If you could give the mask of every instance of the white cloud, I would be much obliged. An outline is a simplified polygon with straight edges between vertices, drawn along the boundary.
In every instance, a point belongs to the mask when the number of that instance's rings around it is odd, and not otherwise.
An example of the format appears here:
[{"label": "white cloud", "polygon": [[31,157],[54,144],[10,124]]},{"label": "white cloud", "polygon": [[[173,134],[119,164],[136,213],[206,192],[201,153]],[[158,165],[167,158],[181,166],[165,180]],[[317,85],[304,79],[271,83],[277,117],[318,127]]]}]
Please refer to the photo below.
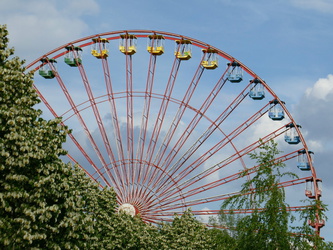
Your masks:
[{"label": "white cloud", "polygon": [[333,2],[330,0],[292,0],[292,3],[296,6],[300,8],[307,9],[316,10],[322,12],[329,13],[333,12]]},{"label": "white cloud", "polygon": [[[278,129],[286,123],[286,121],[285,120],[281,121],[274,121],[269,118],[267,114],[264,117],[258,121],[252,126],[251,127],[249,131],[249,142],[245,142],[245,143],[254,142],[261,138],[262,138],[267,135]],[[284,140],[280,137],[275,139],[275,141],[277,141],[280,145],[281,140]]]},{"label": "white cloud", "polygon": [[304,95],[299,104],[295,106],[295,115],[298,121],[302,126],[308,142],[315,148],[317,148],[319,151],[327,149],[330,144],[323,146],[329,142],[333,136],[332,132],[333,120],[332,114],[333,94],[333,75],[331,74],[324,78],[320,78],[312,87],[307,89]]},{"label": "white cloud", "polygon": [[313,151],[317,153],[318,153],[323,151],[325,147],[324,147],[322,142],[318,140],[308,140],[307,143],[308,147]]},{"label": "white cloud", "polygon": [[328,94],[333,93],[333,75],[329,74],[327,77],[328,78],[321,78],[316,82],[312,88],[308,88],[306,91],[306,96],[309,98],[315,98],[319,99],[326,100]]},{"label": "white cloud", "polygon": [[82,16],[88,14],[95,14],[100,10],[94,0],[85,0],[81,1],[75,0],[70,2],[61,0],[59,1],[47,1],[35,0],[27,2],[22,0],[6,0],[2,5],[6,7],[0,9],[0,23],[7,24],[9,32],[10,46],[14,46],[16,50],[16,55],[23,59],[27,59],[28,62],[61,45],[72,40],[79,38],[83,33],[89,29],[89,24],[83,21]]}]

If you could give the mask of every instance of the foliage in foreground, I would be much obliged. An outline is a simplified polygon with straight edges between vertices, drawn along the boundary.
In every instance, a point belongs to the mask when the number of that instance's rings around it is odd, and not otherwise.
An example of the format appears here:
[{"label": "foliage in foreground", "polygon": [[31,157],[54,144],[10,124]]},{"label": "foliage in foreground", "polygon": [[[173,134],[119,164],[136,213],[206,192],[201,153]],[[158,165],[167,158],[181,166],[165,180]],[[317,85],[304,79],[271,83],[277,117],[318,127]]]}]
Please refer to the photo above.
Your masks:
[{"label": "foliage in foreground", "polygon": [[[323,211],[325,207],[321,202],[316,200],[312,201],[308,208],[301,211],[297,219],[290,211],[288,211],[289,206],[285,201],[285,196],[284,189],[278,185],[285,176],[297,178],[296,174],[289,172],[283,172],[285,165],[282,161],[276,161],[276,157],[280,152],[277,147],[277,143],[272,141],[261,145],[258,152],[251,153],[249,156],[257,162],[257,168],[251,179],[247,179],[242,186],[240,193],[226,200],[221,207],[221,214],[219,218],[220,224],[225,225],[233,230],[225,231],[234,238],[234,243],[231,249],[313,249],[313,244],[320,249],[324,249],[326,245],[321,238],[317,236],[308,224],[308,220],[314,220],[317,213],[321,218],[325,218]],[[224,214],[225,208],[229,211],[240,211],[243,209],[252,209],[253,213],[246,215]],[[290,226],[296,219],[304,222],[299,226]],[[246,177],[248,170],[242,173],[241,177]]]},{"label": "foliage in foreground", "polygon": [[[115,203],[114,193],[107,190],[100,190],[87,179],[79,169],[74,168],[69,164],[64,164],[58,157],[67,153],[62,148],[62,143],[65,142],[68,129],[62,125],[60,119],[55,119],[48,121],[41,118],[41,111],[33,108],[40,101],[33,87],[32,73],[24,74],[23,62],[16,57],[11,57],[15,50],[7,48],[8,40],[6,26],[0,26],[0,156],[0,245],[2,249],[7,248],[66,248],[85,247],[88,243],[96,238],[94,231],[94,215],[90,213],[98,202],[95,197],[100,197],[103,193],[103,199],[108,199],[111,204]],[[99,195],[93,196],[96,192]]]}]

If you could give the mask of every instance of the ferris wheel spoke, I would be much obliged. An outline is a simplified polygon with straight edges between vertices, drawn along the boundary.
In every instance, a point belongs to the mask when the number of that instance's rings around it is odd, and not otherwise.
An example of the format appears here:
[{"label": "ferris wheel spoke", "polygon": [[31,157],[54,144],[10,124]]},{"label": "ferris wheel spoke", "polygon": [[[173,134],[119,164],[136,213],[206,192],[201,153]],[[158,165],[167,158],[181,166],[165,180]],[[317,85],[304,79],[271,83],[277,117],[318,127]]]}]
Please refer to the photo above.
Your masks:
[{"label": "ferris wheel spoke", "polygon": [[[151,142],[155,143],[154,144],[151,151],[150,152],[148,148],[149,156],[149,163],[152,159],[153,153],[158,139],[160,130],[162,125],[169,101],[170,96],[177,76],[181,61],[182,56],[176,56],[179,55],[185,55],[184,59],[189,57],[190,53],[186,45],[190,44],[192,43],[187,40],[177,40],[176,42],[177,46],[175,50],[175,55],[171,72],[169,76],[163,100],[161,105],[159,114],[157,119],[156,120]],[[149,170],[148,169],[148,173],[150,173],[150,177],[147,179],[149,180],[148,185],[152,185],[151,184],[155,177],[157,172],[157,168],[154,168],[151,174]]]},{"label": "ferris wheel spoke", "polygon": [[[254,211],[258,212],[262,212],[266,210],[263,208],[249,208],[247,209],[233,209],[225,210],[227,209],[219,210],[196,210],[198,211],[191,210],[191,213],[194,215],[216,215],[221,214],[221,210],[223,214],[244,214],[253,213]],[[311,206],[294,206],[292,207],[281,208],[277,208],[281,210],[284,209],[288,212],[300,211],[308,209]],[[170,216],[169,213],[165,212],[167,213],[161,213],[158,215],[163,216]]]},{"label": "ferris wheel spoke", "polygon": [[[92,107],[97,123],[99,130],[100,133],[109,158],[111,164],[114,164],[116,161],[113,151],[112,151],[110,143],[108,138],[104,124],[99,111],[98,107],[96,103],[95,98],[92,92],[89,81],[83,66],[81,63],[78,67],[79,70],[89,99],[91,107]],[[120,176],[119,172],[118,174],[118,178]]]},{"label": "ferris wheel spoke", "polygon": [[[59,74],[57,73],[55,76],[59,85],[64,93],[70,105],[79,121],[89,140],[102,165],[105,169],[107,174],[109,178],[118,189],[120,189],[120,187],[117,181],[115,181],[115,180],[112,175],[111,175],[104,158],[101,153],[95,141],[88,128],[76,106],[73,100]],[[55,72],[56,72],[56,70],[53,65],[49,63],[51,69]]]},{"label": "ferris wheel spoke", "polygon": [[[235,181],[244,177],[243,175],[244,171],[241,171],[236,173],[207,184],[201,185],[190,190],[183,192],[182,193],[182,199],[186,199],[194,195],[207,192],[212,189],[219,187],[230,182]],[[273,161],[276,162],[284,162],[294,158],[297,157],[297,152],[299,151],[295,151],[293,152],[288,154],[277,158]],[[247,169],[246,168],[246,172],[247,176],[256,172],[257,172],[259,166],[258,165],[251,168]],[[178,196],[178,193],[174,193],[174,196],[168,197],[164,197],[163,201],[166,202],[171,200],[172,201],[176,201]],[[193,185],[189,186],[181,187],[181,191],[182,190],[195,185]]]},{"label": "ferris wheel spoke", "polygon": [[123,180],[122,178],[122,174],[121,173],[116,165],[116,160],[112,149],[110,144],[104,124],[102,119],[94,96],[87,76],[84,68],[83,64],[79,64],[78,67],[83,83],[85,87],[88,98],[95,117],[102,139],[105,148],[111,164],[112,165],[114,166],[114,170],[115,174],[113,175],[116,182],[120,184],[118,185],[123,188],[123,192],[127,193],[126,192],[127,189],[125,188],[126,184]]},{"label": "ferris wheel spoke", "polygon": [[[150,56],[148,70],[146,85],[144,102],[142,114],[140,132],[139,136],[137,149],[136,158],[138,161],[135,166],[136,170],[137,168],[137,173],[135,177],[135,180],[133,178],[133,183],[135,181],[139,183],[141,183],[142,178],[146,178],[148,170],[143,173],[141,165],[142,165],[143,153],[144,153],[147,134],[147,130],[149,118],[151,101],[152,97],[152,92],[154,83],[154,79],[156,66],[157,55],[155,55],[151,53]],[[149,164],[147,168],[150,168]],[[144,174],[144,177],[142,177],[142,174]]]},{"label": "ferris wheel spoke", "polygon": [[133,123],[134,118],[133,115],[133,91],[132,70],[132,56],[127,54],[126,57],[126,93],[127,113],[127,155],[128,159],[132,159],[134,158],[133,149],[134,138]]},{"label": "ferris wheel spoke", "polygon": [[108,100],[110,106],[111,118],[112,116],[113,131],[116,139],[115,142],[118,154],[118,158],[121,163],[124,162],[124,153],[119,124],[119,120],[118,118],[116,104],[114,98],[114,94],[112,86],[111,76],[108,63],[107,58],[103,58],[102,60],[101,58],[103,70],[106,87]]},{"label": "ferris wheel spoke", "polygon": [[[241,171],[226,177],[225,177],[216,181],[203,185],[201,185],[192,189],[182,193],[182,194],[185,198],[189,196],[195,195],[201,192],[204,192],[209,190],[220,186],[236,180],[242,178],[241,174],[245,173],[243,172],[245,171]],[[299,151],[295,151],[293,152],[288,154],[280,157],[274,160],[276,162],[284,162],[297,157],[297,152]],[[259,166],[258,165],[251,168],[247,168],[246,170],[246,174],[249,175],[254,173],[257,172]]]},{"label": "ferris wheel spoke", "polygon": [[[149,143],[146,154],[146,158],[149,163],[153,160],[152,159],[155,150],[156,144],[159,138],[160,133],[164,120],[174,86],[178,73],[181,61],[176,57],[175,57],[165,90],[162,100],[162,102],[155,122],[153,131]],[[155,173],[156,169],[152,171],[153,173],[150,172],[151,165],[149,164],[148,168],[142,181],[142,183],[146,183],[147,179],[149,179],[149,175],[153,175]]]},{"label": "ferris wheel spoke", "polygon": [[[260,109],[260,110],[239,126],[228,135],[225,135],[223,139],[216,144],[210,149],[204,153],[196,160],[183,169],[181,172],[178,171],[183,165],[192,155],[197,149],[207,138],[205,134],[207,135],[207,131],[214,127],[214,122],[210,127],[190,148],[175,164],[168,172],[171,177],[175,175],[178,182],[187,176],[193,171],[199,168],[202,164],[228,144],[248,128],[255,122],[264,114],[267,112],[267,105]],[[170,182],[166,178],[163,183],[159,185],[165,190],[169,189]]]},{"label": "ferris wheel spoke", "polygon": [[[244,89],[227,108],[219,116],[203,134],[197,140],[185,153],[184,155],[180,157],[178,161],[171,167],[169,168],[168,172],[172,172],[173,173],[177,172],[182,166],[199,147],[204,144],[204,143],[223,122],[233,111],[245,98],[248,92],[248,89],[249,85],[244,88]],[[161,181],[161,178],[158,178],[158,179],[154,185]],[[166,168],[169,166],[163,166]],[[163,184],[159,186],[164,186]]]},{"label": "ferris wheel spoke", "polygon": [[133,163],[132,159],[134,159],[134,153],[133,149],[134,143],[134,127],[133,122],[134,124],[133,109],[133,91],[132,70],[132,55],[127,54],[125,55],[126,59],[126,95],[127,117],[127,158],[132,162],[129,162],[128,167],[124,166],[123,171],[124,169],[124,176],[123,176],[126,180],[127,186],[130,182],[131,169],[133,169]]},{"label": "ferris wheel spoke", "polygon": [[[177,201],[181,200],[180,198],[176,199],[173,200],[168,203],[158,206],[154,207],[154,211],[158,213],[160,211],[164,211],[176,209],[183,207],[184,205],[188,207],[204,204],[213,203],[211,202],[221,201],[232,197],[236,195],[246,196],[258,192],[262,192],[255,189],[251,191],[246,193],[244,193],[236,192],[218,195],[217,196],[213,196],[200,199],[190,200],[186,200],[186,202],[176,203]],[[297,185],[301,184],[305,182],[306,178],[302,178],[298,179],[295,179],[279,183],[278,183],[277,187],[280,188]]]},{"label": "ferris wheel spoke", "polygon": [[[198,85],[205,68],[200,63],[192,79],[184,96],[175,116],[163,141],[153,161],[155,165],[159,165],[174,134],[178,126],[188,104],[195,90]],[[203,56],[200,61],[200,62],[203,60]]]},{"label": "ferris wheel spoke", "polygon": [[[178,73],[181,61],[181,60],[176,57],[175,56],[173,63],[171,71],[168,80],[162,100],[158,114],[158,115],[155,122],[153,131],[149,143],[146,154],[146,158],[148,162],[151,162],[155,150],[156,144],[159,138],[160,133],[164,120],[171,96],[174,86]],[[146,171],[146,175],[142,182],[145,183],[147,179],[150,172],[150,168]],[[151,175],[154,176],[156,171],[156,167],[152,172]]]},{"label": "ferris wheel spoke", "polygon": [[[187,127],[173,147],[170,151],[170,152],[166,157],[161,165],[162,166],[166,166],[163,168],[167,169],[171,164],[173,160],[176,156],[198,124],[220,91],[223,87],[227,80],[225,76],[227,69],[222,75],[212,90],[203,103],[198,111],[196,111],[196,114]],[[155,175],[150,179],[154,181],[154,185],[152,186],[154,186],[158,183],[160,178],[162,178],[161,174],[155,181]],[[183,159],[184,155],[183,157],[180,159]]]},{"label": "ferris wheel spoke", "polygon": [[[137,148],[136,158],[137,162],[132,168],[133,173],[133,177],[132,182],[142,183],[142,185],[146,182],[141,180],[146,179],[149,172],[147,168],[151,169],[149,164],[144,171],[143,161],[142,160],[145,147],[146,136],[150,110],[150,106],[152,95],[152,88],[153,90],[155,72],[157,55],[150,53],[148,71],[146,83],[145,95],[143,109],[141,119],[141,123],[139,136]],[[141,198],[145,196],[147,189],[142,190],[143,185],[137,190],[133,190],[130,192],[134,193],[135,192],[137,196]]]},{"label": "ferris wheel spoke", "polygon": [[178,199],[162,205],[158,205],[154,207],[154,211],[157,213],[161,211],[167,211],[182,208],[183,206],[190,207],[203,204],[206,204],[217,201],[221,201],[227,199],[236,195],[240,195],[240,193],[238,192],[231,192],[233,193],[228,193],[199,199],[191,200],[186,200],[185,202],[177,203],[178,202],[180,198],[178,198]]},{"label": "ferris wheel spoke", "polygon": [[[213,174],[217,171],[235,161],[241,157],[247,154],[260,146],[260,142],[257,141],[247,147],[240,150],[231,156],[217,164],[216,164],[209,168],[188,179],[183,182],[178,184],[177,189],[181,189],[182,190],[209,176]],[[283,133],[284,133],[285,127],[286,126],[284,126],[270,134],[265,137],[263,137],[261,141],[264,143]],[[161,195],[165,195],[165,198],[168,198],[178,192],[175,188],[171,188],[167,189],[163,189],[164,191],[160,191]]]},{"label": "ferris wheel spoke", "polygon": [[162,99],[162,103],[156,119],[152,135],[150,139],[145,159],[146,158],[150,163],[153,156],[156,144],[158,140],[163,123],[164,119],[170,100],[171,96],[175,83],[180,65],[181,60],[180,60],[175,57],[174,61],[170,75],[168,82],[166,86],[164,94]]},{"label": "ferris wheel spoke", "polygon": [[[219,142],[212,148],[205,153],[199,158],[194,162],[194,167],[192,164],[185,168],[179,173],[177,175],[177,180],[180,181],[186,176],[201,165],[205,161],[207,160],[218,152],[228,144],[230,143],[238,136],[244,131],[247,129],[266,113],[267,113],[267,109],[268,105],[267,105],[262,108],[256,113],[243,123],[240,125],[229,134],[227,135]],[[171,176],[175,175],[182,165],[181,165],[171,173],[170,174]],[[194,153],[192,151],[191,155]]]},{"label": "ferris wheel spoke", "polygon": [[[68,134],[68,135],[79,150],[83,155],[88,162],[89,162],[96,172],[106,185],[111,186],[110,182],[109,182],[99,170],[98,168],[92,160],[81,146],[77,141],[73,135],[72,133]],[[49,110],[54,117],[57,118],[59,117],[56,112],[48,102],[41,92],[38,89],[35,85],[33,86],[39,97],[45,105]],[[77,161],[68,153],[67,155],[73,162],[77,163]],[[64,122],[59,123],[63,126],[67,126],[64,123]],[[85,172],[90,176],[91,176],[86,170]],[[81,168],[80,164],[78,164]],[[95,178],[92,179],[96,180]]]},{"label": "ferris wheel spoke", "polygon": [[[105,57],[101,59],[105,83],[106,85],[107,97],[110,107],[110,112],[112,119],[113,131],[115,138],[115,142],[118,155],[119,162],[120,168],[117,174],[121,174],[120,179],[123,175],[124,177],[123,169],[125,168],[124,163],[125,165],[124,159],[125,159],[124,155],[123,144],[119,125],[119,121],[117,111],[115,99],[112,84],[111,76],[108,63],[107,57]],[[122,197],[126,197],[125,193]]]}]

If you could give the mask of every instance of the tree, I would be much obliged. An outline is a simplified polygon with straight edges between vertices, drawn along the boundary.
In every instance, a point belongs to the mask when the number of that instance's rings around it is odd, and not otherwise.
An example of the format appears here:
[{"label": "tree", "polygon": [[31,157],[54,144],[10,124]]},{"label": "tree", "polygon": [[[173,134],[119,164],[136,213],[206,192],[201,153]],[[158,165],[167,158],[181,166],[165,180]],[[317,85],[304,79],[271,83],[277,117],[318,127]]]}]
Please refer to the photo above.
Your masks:
[{"label": "tree", "polygon": [[160,241],[160,245],[158,249],[180,249],[184,250],[189,249],[215,249],[216,245],[213,239],[211,232],[207,229],[205,225],[199,222],[193,215],[189,209],[183,213],[180,217],[176,215],[173,220],[172,223],[168,224],[166,223],[161,225],[160,232],[163,237],[162,241]]},{"label": "tree", "polygon": [[[275,158],[279,151],[277,148],[277,144],[272,141],[268,144],[264,144],[259,148],[263,151],[251,153],[250,156],[251,158],[257,161],[258,169],[255,176],[244,184],[242,192],[254,189],[255,191],[251,193],[251,197],[247,201],[247,208],[254,208],[254,213],[250,216],[246,216],[238,223],[237,227],[240,229],[247,228],[247,230],[238,230],[240,242],[243,244],[250,244],[250,246],[258,244],[262,246],[262,249],[286,249],[290,248],[290,235],[288,230],[289,214],[287,211],[288,204],[285,203],[285,194],[283,189],[278,186],[281,178],[286,175],[296,177],[294,174],[288,172],[286,173],[281,173],[280,170],[286,166],[280,161],[276,162]],[[264,211],[258,211],[259,207],[264,207]],[[250,223],[251,228],[247,227]]]},{"label": "tree", "polygon": [[39,248],[72,249],[85,247],[91,238],[92,226],[94,222],[92,216],[84,211],[88,188],[98,190],[85,178],[76,178],[80,176],[78,168],[75,172],[70,164],[64,164],[58,157],[67,154],[62,148],[62,143],[66,141],[66,136],[69,132],[68,128],[62,125],[59,118],[47,121],[41,118],[42,111],[33,108],[40,101],[33,87],[33,73],[25,74],[24,62],[17,57],[13,57],[14,49],[8,49],[7,26],[0,26],[0,156],[0,248],[4,249],[11,248]]},{"label": "tree", "polygon": [[[296,174],[289,172],[282,172],[285,166],[283,162],[276,160],[276,155],[280,153],[277,147],[277,143],[270,141],[269,143],[263,144],[259,147],[259,151],[250,154],[251,159],[256,160],[257,168],[251,179],[247,179],[243,185],[241,191],[236,195],[226,200],[221,207],[221,212],[220,221],[225,221],[230,215],[223,212],[227,209],[233,211],[233,210],[252,209],[253,212],[249,215],[245,215],[236,220],[235,228],[230,228],[234,231],[233,235],[236,240],[236,249],[249,249],[253,248],[260,249],[289,249],[297,247],[301,247],[301,249],[311,248],[311,242],[317,245],[321,244],[322,240],[316,236],[306,236],[314,233],[308,225],[309,212],[313,216],[318,206],[313,206],[313,210],[309,209],[304,211],[302,219],[304,223],[302,227],[297,227],[297,231],[293,231],[289,224],[297,218],[288,211],[288,205],[285,201],[285,196],[284,189],[279,187],[280,179],[286,176],[297,178]],[[246,169],[239,177],[246,177],[249,173]]]},{"label": "tree", "polygon": [[[253,209],[252,215],[243,216],[237,223],[236,227],[238,242],[239,245],[245,248],[255,247],[261,249],[288,249],[290,242],[290,235],[288,229],[288,223],[289,215],[287,211],[288,206],[285,202],[285,197],[284,190],[278,186],[280,178],[286,175],[293,176],[293,173],[281,173],[280,171],[285,165],[281,162],[276,162],[275,157],[279,152],[277,148],[277,144],[272,141],[270,143],[261,145],[259,153],[255,152],[250,154],[250,158],[256,160],[258,165],[257,170],[253,178],[247,180],[242,186],[240,193],[224,202],[223,208],[228,207],[232,209]],[[244,171],[241,176],[246,176],[248,171]],[[265,208],[261,212],[259,208]]]},{"label": "tree", "polygon": [[213,226],[213,228],[209,230],[209,234],[211,235],[212,239],[216,246],[216,249],[222,250],[223,249],[231,250],[233,249],[237,249],[237,245],[236,238],[237,232],[234,230],[229,230],[235,228],[238,221],[240,217],[236,215],[231,213],[232,214],[221,214],[221,216],[217,217],[210,217],[209,222],[209,224]]}]

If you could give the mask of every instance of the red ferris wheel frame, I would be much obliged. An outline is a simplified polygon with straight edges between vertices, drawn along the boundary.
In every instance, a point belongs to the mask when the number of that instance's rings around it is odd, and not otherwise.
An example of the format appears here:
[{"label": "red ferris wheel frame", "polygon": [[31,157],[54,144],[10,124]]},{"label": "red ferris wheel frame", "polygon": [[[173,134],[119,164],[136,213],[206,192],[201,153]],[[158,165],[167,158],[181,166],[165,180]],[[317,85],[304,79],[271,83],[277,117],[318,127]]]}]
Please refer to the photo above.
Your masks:
[{"label": "red ferris wheel frame", "polygon": [[[247,178],[256,171],[257,166],[248,167],[244,159],[246,155],[260,146],[259,140],[255,141],[240,149],[235,144],[236,139],[255,124],[272,109],[272,104],[280,106],[289,121],[278,128],[272,130],[261,137],[262,144],[285,134],[291,127],[295,128],[301,146],[275,159],[285,162],[298,157],[303,151],[310,174],[293,180],[281,181],[280,187],[288,187],[307,183],[310,179],[312,191],[308,198],[320,200],[321,194],[319,183],[309,150],[299,127],[285,105],[266,82],[240,61],[214,46],[189,37],[166,32],[150,30],[123,30],[93,35],[67,43],[43,55],[28,65],[27,69],[39,70],[47,66],[62,92],[69,108],[61,113],[49,102],[50,98],[41,91],[41,84],[35,83],[35,89],[49,112],[55,117],[64,117],[63,123],[68,125],[72,118],[76,118],[92,149],[93,155],[84,147],[75,134],[70,134],[69,138],[81,155],[72,154],[69,149],[68,156],[71,161],[78,164],[91,178],[102,186],[108,185],[116,190],[118,204],[132,204],[135,208],[135,213],[140,213],[143,220],[153,223],[170,220],[174,213],[179,213],[190,207],[194,208],[193,213],[197,215],[217,215],[219,207],[204,209],[202,205],[220,202],[238,192],[211,195],[226,184],[240,180],[240,170],[211,181],[207,181],[216,173],[236,162],[249,172]],[[57,59],[71,55],[75,63],[80,59],[79,49],[97,44],[96,49],[105,85],[104,94],[96,96],[84,61],[71,66],[76,67],[87,97],[84,101],[77,101],[62,73],[57,70],[53,62]],[[271,99],[227,133],[222,128],[224,123],[244,102],[254,82],[262,85]],[[236,66],[243,70],[251,79],[214,118],[207,114],[216,102],[216,98],[228,83],[228,71]],[[203,55],[197,59],[196,69],[190,77],[188,86],[181,99],[173,96],[181,64],[187,59],[177,56],[183,45],[189,44],[203,51]],[[216,56],[228,62],[226,69],[221,71],[214,85],[198,106],[193,106],[193,97],[198,91],[198,86],[204,72],[214,69],[218,66],[205,67],[202,61],[209,60],[209,56]],[[125,61],[122,65],[125,71],[123,91],[114,91],[114,82],[112,78],[110,62],[105,44],[119,40],[123,41]],[[154,90],[157,62],[157,58],[165,52],[160,49],[164,46],[158,43],[164,40],[176,43],[173,60],[170,60],[171,70],[167,75],[165,88],[160,94]],[[147,75],[141,90],[134,85],[135,73],[133,69],[133,59],[136,49],[132,43],[134,39],[146,39],[151,43],[148,47]],[[92,133],[87,120],[82,114],[88,109],[92,111],[98,129],[100,141]],[[225,148],[228,144],[235,152],[206,168],[202,167]],[[108,103],[114,136],[112,142],[100,106]],[[139,127],[135,118],[135,99],[143,99]],[[187,109],[194,113],[192,118],[188,120],[180,135],[174,135],[182,123]],[[167,130],[163,132],[169,110],[171,105],[178,107]],[[191,137],[198,129],[203,119],[209,124],[188,146]],[[318,233],[323,225],[319,217],[312,224]],[[126,106],[123,112],[126,121],[122,123],[119,108],[120,101]],[[216,135],[216,130],[222,135],[214,144],[206,142]],[[158,103],[157,113],[151,119],[154,103]],[[302,209],[304,206],[297,205],[290,208],[290,212]],[[126,124],[126,131],[122,131],[121,124]],[[81,158],[85,159],[85,165],[80,162]],[[237,212],[247,213],[252,212],[245,210]]]}]

